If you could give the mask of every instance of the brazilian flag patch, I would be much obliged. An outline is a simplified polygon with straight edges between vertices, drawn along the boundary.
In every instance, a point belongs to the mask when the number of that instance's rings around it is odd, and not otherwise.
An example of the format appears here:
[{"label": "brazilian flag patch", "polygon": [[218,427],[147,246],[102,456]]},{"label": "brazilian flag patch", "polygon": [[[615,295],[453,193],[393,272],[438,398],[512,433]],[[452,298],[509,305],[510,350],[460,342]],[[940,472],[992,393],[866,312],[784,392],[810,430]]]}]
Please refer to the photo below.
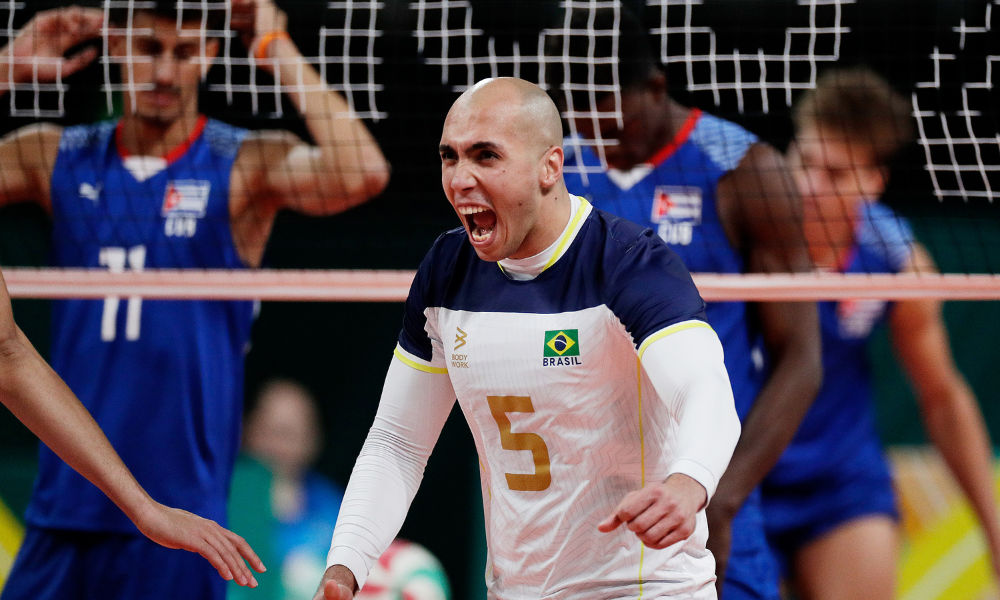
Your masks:
[{"label": "brazilian flag patch", "polygon": [[580,348],[577,329],[545,331],[544,355],[542,356],[547,357],[580,356]]}]

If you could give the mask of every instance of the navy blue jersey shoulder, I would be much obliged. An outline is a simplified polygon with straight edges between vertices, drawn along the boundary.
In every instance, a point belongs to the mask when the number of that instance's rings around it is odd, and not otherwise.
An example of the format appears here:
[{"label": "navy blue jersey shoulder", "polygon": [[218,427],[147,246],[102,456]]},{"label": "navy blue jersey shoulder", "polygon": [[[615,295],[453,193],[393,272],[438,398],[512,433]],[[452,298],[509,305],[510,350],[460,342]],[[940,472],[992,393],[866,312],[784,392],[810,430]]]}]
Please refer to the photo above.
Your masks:
[{"label": "navy blue jersey shoulder", "polygon": [[494,263],[481,260],[469,242],[464,228],[455,229],[440,236],[419,267],[406,304],[400,344],[407,351],[426,360],[431,360],[431,345],[426,332],[426,308],[433,307],[473,312],[552,314],[575,311],[605,305],[618,317],[638,346],[651,334],[672,324],[691,319],[705,319],[704,304],[686,268],[674,252],[651,231],[629,221],[594,209],[568,250],[555,264],[530,281],[513,281]]}]

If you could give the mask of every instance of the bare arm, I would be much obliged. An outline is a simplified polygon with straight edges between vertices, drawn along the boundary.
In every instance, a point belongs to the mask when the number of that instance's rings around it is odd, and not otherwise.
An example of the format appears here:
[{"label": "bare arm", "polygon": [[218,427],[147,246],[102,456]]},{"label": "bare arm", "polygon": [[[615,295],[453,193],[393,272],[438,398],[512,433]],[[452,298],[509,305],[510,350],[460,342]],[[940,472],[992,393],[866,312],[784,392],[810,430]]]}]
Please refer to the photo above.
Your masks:
[{"label": "bare arm", "polygon": [[[356,117],[342,96],[328,87],[315,68],[305,61],[295,44],[287,37],[276,37],[265,46],[268,60],[258,62],[258,67],[272,74],[288,92],[287,96],[303,117],[315,144],[310,146],[289,132],[262,132],[252,137],[244,144],[235,173],[246,174],[239,183],[245,190],[246,194],[234,194],[233,217],[242,236],[262,249],[275,214],[283,207],[316,216],[335,214],[356,206],[381,193],[389,180],[389,166],[378,144],[361,120]],[[250,45],[251,52],[257,52],[265,34],[285,29],[285,15],[269,0],[259,0],[249,4],[244,0],[243,6],[256,6],[256,18],[253,24],[254,40]]]},{"label": "bare arm", "polygon": [[[41,82],[55,82],[59,76],[65,78],[83,68],[97,57],[96,48],[85,48],[69,58],[62,58],[67,50],[80,43],[100,36],[104,13],[98,9],[83,9],[78,6],[40,12],[25,25],[11,42],[0,50],[0,99],[15,85],[33,81],[36,77]],[[51,212],[50,182],[62,129],[53,125],[37,124],[20,129],[0,139],[0,206],[31,200]]]},{"label": "bare arm", "polygon": [[[710,531],[709,547],[716,556],[720,590],[729,554],[729,524],[750,493],[771,469],[794,435],[820,387],[822,377],[821,346],[817,309],[814,303],[792,302],[773,302],[756,305],[765,343],[771,359],[771,373],[744,422],[741,437],[708,511]],[[783,157],[769,145],[755,144],[739,166],[719,183],[720,212],[731,240],[745,249],[750,272],[798,272],[811,270],[811,265],[802,231],[801,200]]]},{"label": "bare arm", "polygon": [[59,126],[41,123],[21,128],[0,139],[0,207],[20,202],[32,201],[43,207],[47,212],[51,212],[50,185],[62,130]]},{"label": "bare arm", "polygon": [[240,556],[248,559],[256,570],[263,571],[263,565],[243,539],[212,522],[187,512],[167,507],[154,501],[136,481],[87,410],[59,377],[45,362],[15,324],[6,287],[0,274],[0,401],[50,448],[71,466],[99,488],[127,515],[146,536],[164,546],[197,552],[209,560],[225,579],[234,579],[242,585],[256,586],[256,581]]},{"label": "bare arm", "polygon": [[[945,460],[971,504],[984,528],[990,551],[994,573],[1000,574],[1000,529],[993,481],[992,446],[974,395],[954,363],[941,313],[941,303],[936,300],[911,300],[895,303],[889,318],[890,330],[895,351],[914,389],[929,436]],[[933,261],[923,247],[916,245],[908,272],[930,273],[936,271]]]}]

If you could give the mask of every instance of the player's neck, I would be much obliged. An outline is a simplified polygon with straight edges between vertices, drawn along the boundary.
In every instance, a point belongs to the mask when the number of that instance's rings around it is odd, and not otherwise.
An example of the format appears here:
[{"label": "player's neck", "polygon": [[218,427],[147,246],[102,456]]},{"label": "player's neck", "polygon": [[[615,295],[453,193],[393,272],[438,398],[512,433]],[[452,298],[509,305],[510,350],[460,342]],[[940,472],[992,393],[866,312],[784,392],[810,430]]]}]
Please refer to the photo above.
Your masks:
[{"label": "player's neck", "polygon": [[667,146],[675,142],[679,134],[684,128],[691,113],[691,109],[682,105],[668,96],[665,101],[661,110],[657,112],[657,119],[652,123],[650,140],[641,164],[647,164],[653,161],[654,157],[658,154]]},{"label": "player's neck", "polygon": [[156,119],[150,119],[135,115],[126,115],[120,120],[121,134],[119,141],[123,145],[122,149],[126,155],[137,156],[144,156],[165,157],[175,149],[188,142],[199,125],[200,116],[196,113],[192,113],[169,122]]},{"label": "player's neck", "polygon": [[515,253],[508,258],[518,260],[534,256],[542,252],[556,241],[566,228],[571,218],[571,204],[568,191],[564,188],[552,191],[554,197],[543,200],[543,210],[539,216],[536,225]]},{"label": "player's neck", "polygon": [[831,220],[816,226],[806,226],[806,239],[811,260],[816,267],[821,270],[841,270],[844,266],[845,259],[849,255],[854,244],[854,221],[846,220]]}]

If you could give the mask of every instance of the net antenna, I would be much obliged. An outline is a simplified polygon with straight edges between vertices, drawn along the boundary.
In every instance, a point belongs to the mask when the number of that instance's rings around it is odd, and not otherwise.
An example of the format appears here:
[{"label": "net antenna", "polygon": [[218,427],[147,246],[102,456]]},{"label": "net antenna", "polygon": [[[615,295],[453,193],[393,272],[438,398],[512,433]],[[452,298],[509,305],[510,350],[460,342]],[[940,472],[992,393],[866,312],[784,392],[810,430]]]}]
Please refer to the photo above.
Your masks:
[{"label": "net antenna", "polygon": [[[917,123],[918,142],[923,149],[935,196],[942,202],[946,198],[985,199],[991,204],[1000,194],[997,190],[1000,168],[1000,132],[995,115],[987,115],[969,106],[997,106],[993,80],[994,63],[1000,63],[1000,55],[985,54],[981,64],[962,60],[968,46],[987,44],[992,28],[993,5],[1000,2],[986,3],[982,25],[969,25],[963,17],[951,31],[956,35],[948,42],[956,46],[952,52],[942,53],[938,45],[930,55],[930,80],[918,82],[912,94],[913,114]],[[923,107],[945,105],[962,105],[959,111],[935,110]],[[948,82],[961,81],[960,85]]]},{"label": "net antenna", "polygon": [[[15,117],[58,118],[65,114],[64,98],[67,87],[62,78],[62,58],[45,58],[39,57],[17,58],[10,54],[7,58],[7,79],[10,96],[10,115]],[[26,3],[21,1],[5,0],[0,5],[0,10],[7,10],[6,27],[1,34],[8,44],[16,38],[19,32],[14,26],[17,10],[26,8]],[[33,80],[28,83],[13,83],[15,65],[30,64],[33,68]],[[43,83],[38,80],[38,67],[44,64],[55,65],[57,73],[55,82]],[[42,94],[47,92],[55,92],[57,96],[57,108],[43,108]],[[30,107],[18,106],[18,92],[31,94]]]},{"label": "net antenna", "polygon": [[[793,90],[815,89],[819,63],[834,63],[840,59],[841,38],[851,29],[842,25],[842,6],[848,4],[854,4],[856,0],[797,0],[798,5],[808,7],[808,25],[785,28],[783,53],[767,55],[761,47],[755,52],[745,52],[735,48],[730,56],[717,54],[716,34],[711,27],[697,27],[692,25],[695,8],[704,4],[704,0],[646,0],[647,6],[660,8],[660,24],[650,32],[659,38],[660,59],[665,65],[682,63],[686,66],[687,90],[691,92],[711,91],[715,105],[720,106],[723,89],[735,91],[739,113],[743,115],[745,107],[745,92],[757,90],[760,94],[762,113],[770,113],[768,90],[784,90],[786,107],[792,106]],[[804,63],[809,65],[808,80],[796,80],[794,63]],[[720,80],[719,65],[730,63],[735,76],[732,81]],[[709,76],[707,81],[697,79],[700,71],[694,67],[700,63],[707,63]],[[707,46],[707,53],[696,53],[694,48]],[[768,65],[776,63],[781,68],[768,71]],[[775,70],[781,73],[780,80],[773,75]],[[826,52],[816,50],[820,45]]]}]

